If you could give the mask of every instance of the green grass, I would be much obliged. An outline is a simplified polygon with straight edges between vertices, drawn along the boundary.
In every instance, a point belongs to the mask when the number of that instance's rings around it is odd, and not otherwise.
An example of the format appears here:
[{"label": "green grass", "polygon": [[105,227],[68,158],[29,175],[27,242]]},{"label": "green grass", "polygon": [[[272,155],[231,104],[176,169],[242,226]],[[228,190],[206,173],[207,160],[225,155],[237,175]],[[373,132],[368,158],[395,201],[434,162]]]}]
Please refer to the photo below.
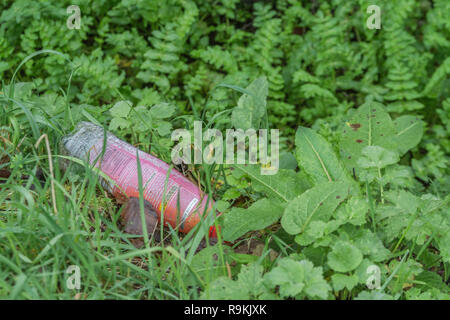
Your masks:
[{"label": "green grass", "polygon": [[[10,112],[18,105],[24,112],[33,135],[24,135],[18,126],[0,128],[14,138],[15,144],[5,138],[0,156],[3,160],[0,165],[0,169],[11,169],[11,176],[0,183],[0,298],[17,299],[188,299],[198,298],[200,289],[204,288],[204,283],[196,271],[189,266],[201,238],[207,233],[208,228],[200,226],[187,235],[181,237],[177,232],[164,230],[165,246],[149,237],[144,223],[145,244],[143,248],[136,249],[129,240],[134,236],[123,233],[120,229],[120,204],[106,194],[99,182],[98,172],[86,165],[78,169],[79,175],[73,176],[73,161],[66,172],[60,168],[58,142],[61,136],[50,135],[50,151],[54,167],[52,175],[49,170],[49,158],[43,142],[37,149],[34,145],[42,132],[49,132],[52,127],[38,127],[38,121],[23,103],[14,99],[3,98],[9,105]],[[72,275],[65,272],[71,264],[80,267],[81,290],[69,289],[66,284],[68,277]],[[60,118],[57,126],[66,132],[74,125],[68,118]],[[47,178],[42,186],[35,172],[39,166]],[[43,50],[27,57],[24,62],[40,54],[55,53],[48,50]],[[215,269],[227,270],[222,258]],[[206,280],[214,268],[201,271]],[[2,120],[9,116],[8,108],[3,109]],[[14,79],[12,79],[9,94],[14,95]],[[143,219],[143,203],[141,198],[141,214]],[[45,118],[49,124],[55,119]],[[139,164],[139,182],[142,180]],[[143,191],[140,183],[140,196]],[[29,151],[22,154],[21,150]]]}]

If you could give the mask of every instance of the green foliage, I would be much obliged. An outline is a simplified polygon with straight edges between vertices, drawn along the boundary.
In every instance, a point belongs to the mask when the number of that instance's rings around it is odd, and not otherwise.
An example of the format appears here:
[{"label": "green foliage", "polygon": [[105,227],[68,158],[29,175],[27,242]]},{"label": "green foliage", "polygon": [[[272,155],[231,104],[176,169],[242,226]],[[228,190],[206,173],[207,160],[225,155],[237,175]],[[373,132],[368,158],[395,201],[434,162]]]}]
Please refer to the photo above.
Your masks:
[{"label": "green foliage", "polygon": [[[12,176],[0,179],[0,255],[0,297],[70,299],[74,294],[64,287],[66,266],[74,264],[82,266],[88,275],[81,294],[83,298],[234,299],[447,299],[450,268],[449,162],[450,146],[450,57],[450,5],[448,0],[378,0],[382,13],[380,30],[366,28],[368,1],[240,1],[122,0],[78,1],[81,11],[81,29],[66,29],[68,1],[15,1],[0,2],[0,170],[9,170]],[[206,128],[280,129],[280,168],[275,175],[262,175],[260,165],[189,165],[177,167],[215,197],[220,213],[221,237],[234,245],[251,237],[265,242],[261,257],[237,254],[222,243],[195,253],[202,232],[179,238],[170,232],[170,248],[135,249],[118,226],[117,204],[105,196],[95,177],[87,171],[84,176],[60,170],[57,157],[60,137],[84,119],[103,125],[121,138],[170,163],[172,129],[185,128],[192,131],[194,120],[201,121]],[[379,267],[380,288],[371,290],[367,285],[371,265]],[[44,132],[49,139],[50,151],[34,145]],[[37,167],[42,169],[47,179],[41,187],[37,182]],[[269,259],[269,248],[279,254],[275,261]],[[49,199],[55,187],[56,204]],[[47,153],[54,155],[51,169]],[[60,214],[53,215],[53,204]]]},{"label": "green foliage", "polygon": [[266,199],[262,199],[251,205],[248,209],[238,208],[234,208],[225,215],[223,224],[224,228],[223,236],[225,241],[233,241],[249,231],[263,229],[275,223],[282,215],[283,205]]},{"label": "green foliage", "polygon": [[325,299],[327,298],[330,287],[323,278],[322,267],[315,267],[310,261],[306,260],[296,261],[289,258],[284,258],[279,260],[277,266],[273,268],[270,272],[265,275],[265,279],[271,289],[279,285],[279,293],[281,297],[295,297],[299,298],[306,297],[314,299],[320,298]]},{"label": "green foliage", "polygon": [[349,185],[339,182],[326,182],[317,185],[303,193],[299,196],[291,201],[287,206],[281,222],[284,229],[291,234],[296,234],[305,232],[307,227],[312,223],[316,221],[322,221],[327,222],[340,202],[342,202],[347,197]]}]

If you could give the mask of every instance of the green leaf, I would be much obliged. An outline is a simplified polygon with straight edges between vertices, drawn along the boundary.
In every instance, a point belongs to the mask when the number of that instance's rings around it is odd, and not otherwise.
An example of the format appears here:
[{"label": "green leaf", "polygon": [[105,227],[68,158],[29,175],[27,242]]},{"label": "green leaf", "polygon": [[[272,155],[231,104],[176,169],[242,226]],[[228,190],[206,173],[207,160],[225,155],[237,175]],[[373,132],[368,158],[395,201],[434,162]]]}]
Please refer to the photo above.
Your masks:
[{"label": "green leaf", "polygon": [[230,189],[226,190],[222,197],[222,200],[230,200],[235,199],[241,196],[241,192],[236,188],[232,187],[234,188],[228,188]]},{"label": "green leaf", "polygon": [[170,134],[172,129],[172,124],[168,122],[164,121],[158,121],[156,127],[156,129],[159,135],[164,136],[166,136]]},{"label": "green leaf", "polygon": [[311,298],[317,298],[326,299],[331,288],[323,278],[322,269],[321,267],[315,267],[309,260],[296,261],[290,258],[283,258],[278,261],[277,266],[263,277],[270,288],[274,288],[279,286],[279,292],[281,297],[294,297],[300,294],[305,295]]},{"label": "green leaf", "polygon": [[383,242],[379,239],[377,235],[368,229],[358,229],[358,230],[352,237],[354,244],[364,255],[369,257],[372,261],[376,262],[380,262],[385,260],[390,257],[390,251],[384,247]]},{"label": "green leaf", "polygon": [[109,110],[111,114],[113,117],[117,117],[126,118],[130,112],[132,103],[131,102],[127,100],[128,101],[120,101],[114,104],[114,106]]},{"label": "green leaf", "polygon": [[323,277],[322,267],[314,267],[311,262],[306,260],[299,261],[304,267],[306,272],[305,275],[305,286],[304,291],[309,298],[315,298],[326,299],[331,288],[328,284]]},{"label": "green leaf", "polygon": [[366,199],[355,197],[351,197],[344,206],[339,207],[336,211],[336,218],[343,223],[349,223],[355,225],[363,225],[366,221],[366,215],[369,209],[368,203]]},{"label": "green leaf", "polygon": [[362,262],[363,256],[360,250],[355,246],[348,242],[343,241],[339,241],[333,245],[332,250],[328,255],[328,265],[334,270],[340,272],[348,272],[354,270]]},{"label": "green leaf", "polygon": [[256,298],[267,299],[273,299],[277,297],[272,293],[269,290],[265,285],[262,277],[264,269],[262,265],[255,263],[250,264],[242,266],[237,280],[242,288],[245,288],[251,298],[258,299]]},{"label": "green leaf", "polygon": [[401,157],[403,155],[408,151],[418,145],[422,138],[423,134],[424,123],[420,119],[415,116],[410,115],[406,115],[395,119],[394,124],[396,131],[396,138],[398,146],[398,151]]},{"label": "green leaf", "polygon": [[254,191],[262,192],[271,198],[287,202],[303,192],[310,187],[309,183],[304,179],[299,178],[299,175],[292,170],[283,169],[279,169],[277,173],[273,175],[262,175],[260,166],[256,165],[232,165],[233,172],[233,176],[239,178],[246,174],[252,181],[252,187],[256,190]]},{"label": "green leaf", "polygon": [[205,299],[207,298],[216,300],[246,299],[244,300],[253,299],[277,299],[277,296],[270,291],[265,285],[264,280],[262,275],[264,270],[262,266],[256,263],[250,263],[250,264],[242,266],[236,281],[230,279],[225,277],[220,277],[211,282],[210,283],[205,291],[201,294],[200,298]]},{"label": "green leaf", "polygon": [[151,108],[150,111],[151,116],[156,119],[163,119],[171,117],[175,112],[175,106],[171,104],[167,103],[159,103]]},{"label": "green leaf", "polygon": [[375,102],[367,102],[361,105],[352,117],[350,121],[344,124],[341,130],[340,146],[341,152],[341,157],[349,170],[357,167],[357,160],[361,157],[363,149],[368,146],[379,146],[389,150],[396,151],[397,145],[395,137],[396,133],[394,125],[389,115],[382,104]]},{"label": "green leaf", "polygon": [[281,169],[285,169],[296,170],[297,166],[297,161],[295,156],[290,152],[281,152],[280,155],[279,164],[279,168]]},{"label": "green leaf", "polygon": [[327,223],[324,222],[319,220],[317,221],[313,221],[311,222],[303,233],[296,236],[295,241],[299,244],[303,246],[306,246],[312,243],[317,239],[321,238],[324,234],[327,226]]},{"label": "green leaf", "polygon": [[258,129],[260,126],[260,122],[266,111],[266,100],[268,93],[268,83],[266,77],[260,77],[255,80],[246,88],[246,92],[239,99],[237,107],[234,108],[232,114],[232,122],[234,127],[246,130],[250,128]]},{"label": "green leaf", "polygon": [[267,199],[260,199],[247,209],[233,207],[231,211],[224,215],[223,230],[222,234],[225,241],[233,241],[248,232],[254,230],[260,230],[265,228],[276,222],[279,219],[283,212],[284,206],[279,202]]},{"label": "green leaf", "polygon": [[306,284],[304,283],[305,277],[305,271],[303,266],[297,261],[293,260],[289,258],[283,258],[279,260],[276,267],[275,267],[268,273],[264,277],[266,282],[270,288],[274,288],[279,285],[279,292],[281,297],[293,297],[301,293]]},{"label": "green leaf", "polygon": [[317,183],[329,181],[344,181],[351,182],[351,179],[338,159],[331,146],[324,138],[311,129],[303,127],[298,127],[295,140],[296,148],[296,156],[300,167],[302,167],[314,183]]},{"label": "green leaf", "polygon": [[305,231],[306,227],[313,221],[322,221],[327,222],[331,217],[334,211],[339,204],[348,197],[350,186],[343,182],[324,182],[310,189],[288,203],[281,220],[281,223],[286,232],[290,234],[297,234]]},{"label": "green leaf", "polygon": [[397,153],[378,146],[367,146],[361,150],[362,156],[358,160],[357,165],[362,168],[383,168],[389,165],[397,163],[399,161],[399,157]]},{"label": "green leaf", "polygon": [[358,284],[359,280],[358,276],[357,275],[353,275],[349,276],[344,274],[340,274],[336,273],[337,274],[333,274],[331,278],[334,290],[337,291],[344,290],[342,289],[346,288],[350,291]]},{"label": "green leaf", "polygon": [[113,118],[110,123],[109,128],[111,130],[124,129],[129,127],[130,126],[130,122],[127,120],[123,118]]}]

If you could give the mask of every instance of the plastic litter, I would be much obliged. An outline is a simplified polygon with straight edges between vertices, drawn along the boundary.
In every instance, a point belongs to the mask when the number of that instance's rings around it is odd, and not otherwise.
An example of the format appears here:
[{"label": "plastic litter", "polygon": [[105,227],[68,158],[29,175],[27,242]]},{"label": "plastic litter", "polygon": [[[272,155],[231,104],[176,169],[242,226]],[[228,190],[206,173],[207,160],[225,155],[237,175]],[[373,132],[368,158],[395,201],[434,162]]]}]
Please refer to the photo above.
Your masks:
[{"label": "plastic litter", "polygon": [[[99,169],[116,183],[112,183],[106,179],[100,178],[103,187],[121,202],[125,202],[130,198],[139,198],[137,161],[136,152],[138,152],[141,166],[144,198],[156,213],[160,222],[162,207],[164,201],[164,224],[184,233],[189,232],[213,206],[213,200],[204,195],[197,186],[176,170],[172,169],[167,180],[167,174],[170,168],[168,164],[157,158],[140,150],[116,137],[111,132],[106,132],[106,143],[104,143],[104,128],[89,122],[80,122],[72,133],[63,137],[61,145],[63,154],[87,161]],[[209,237],[215,237],[214,227],[209,228]],[[209,210],[204,210],[207,205]]]}]

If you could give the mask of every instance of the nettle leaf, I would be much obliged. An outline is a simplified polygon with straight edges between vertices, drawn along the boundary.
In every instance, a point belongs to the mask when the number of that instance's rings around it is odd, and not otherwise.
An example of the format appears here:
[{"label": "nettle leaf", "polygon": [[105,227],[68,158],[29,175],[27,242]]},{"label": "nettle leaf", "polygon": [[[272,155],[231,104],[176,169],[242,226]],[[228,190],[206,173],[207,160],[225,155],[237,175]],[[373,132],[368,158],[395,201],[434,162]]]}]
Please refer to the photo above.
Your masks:
[{"label": "nettle leaf", "polygon": [[324,279],[322,269],[321,267],[316,267],[308,260],[297,261],[290,258],[283,258],[278,261],[277,266],[274,268],[264,276],[265,281],[270,288],[279,287],[279,293],[282,298],[291,297],[295,297],[299,295],[306,296],[310,298],[317,298],[326,299],[331,288]]},{"label": "nettle leaf", "polygon": [[397,150],[396,133],[394,125],[389,115],[382,104],[375,102],[366,102],[357,109],[350,121],[344,124],[341,130],[341,137],[340,141],[341,157],[349,170],[357,167],[357,160],[361,157],[363,149],[368,146],[379,146],[389,150]]},{"label": "nettle leaf", "polygon": [[151,108],[150,111],[151,116],[156,119],[165,119],[171,117],[175,112],[175,106],[171,104],[167,103],[159,103]]},{"label": "nettle leaf", "polygon": [[356,269],[363,259],[363,256],[360,250],[349,242],[345,241],[338,241],[333,245],[332,250],[328,255],[328,265],[334,270],[340,272],[348,272]]},{"label": "nettle leaf", "polygon": [[125,101],[120,101],[114,104],[114,106],[109,110],[111,114],[113,117],[117,117],[126,118],[130,112],[132,104],[130,101],[124,100]]},{"label": "nettle leaf", "polygon": [[265,228],[276,222],[281,216],[285,207],[281,202],[270,200],[265,198],[257,201],[248,208],[246,209],[233,207],[231,211],[224,215],[222,237],[227,241],[233,241],[249,231],[256,230],[260,230]]},{"label": "nettle leaf", "polygon": [[325,182],[315,186],[289,202],[284,212],[281,223],[286,232],[293,235],[304,232],[310,223],[314,221],[322,221],[327,222],[331,217],[337,206],[348,197],[350,186],[349,184],[342,182]]},{"label": "nettle leaf", "polygon": [[240,128],[244,130],[251,128],[258,129],[262,118],[266,112],[266,100],[268,93],[268,83],[266,77],[260,77],[255,80],[247,87],[245,91],[248,92],[243,94],[238,101],[238,105],[233,109],[232,116],[232,123],[235,128]]},{"label": "nettle leaf", "polygon": [[317,183],[329,181],[344,181],[351,182],[351,179],[338,159],[331,146],[324,138],[311,129],[303,127],[298,127],[295,140],[296,148],[296,156],[299,164],[311,178],[314,183]]},{"label": "nettle leaf", "polygon": [[263,192],[267,197],[279,200],[283,202],[287,202],[300,194],[309,188],[310,188],[310,184],[304,179],[299,178],[299,174],[295,173],[295,171],[286,169],[279,169],[277,173],[273,175],[262,175],[260,165],[232,165],[233,172],[233,176],[239,178],[246,174],[251,180],[253,189],[258,192]]},{"label": "nettle leaf", "polygon": [[412,115],[406,115],[395,119],[394,124],[396,131],[396,138],[398,146],[398,151],[401,157],[403,155],[408,151],[418,145],[421,140],[423,135],[424,125],[423,121],[417,117]]},{"label": "nettle leaf", "polygon": [[383,168],[389,165],[397,163],[399,161],[399,157],[397,153],[378,146],[366,146],[361,150],[362,156],[357,160],[357,165],[362,168]]}]

